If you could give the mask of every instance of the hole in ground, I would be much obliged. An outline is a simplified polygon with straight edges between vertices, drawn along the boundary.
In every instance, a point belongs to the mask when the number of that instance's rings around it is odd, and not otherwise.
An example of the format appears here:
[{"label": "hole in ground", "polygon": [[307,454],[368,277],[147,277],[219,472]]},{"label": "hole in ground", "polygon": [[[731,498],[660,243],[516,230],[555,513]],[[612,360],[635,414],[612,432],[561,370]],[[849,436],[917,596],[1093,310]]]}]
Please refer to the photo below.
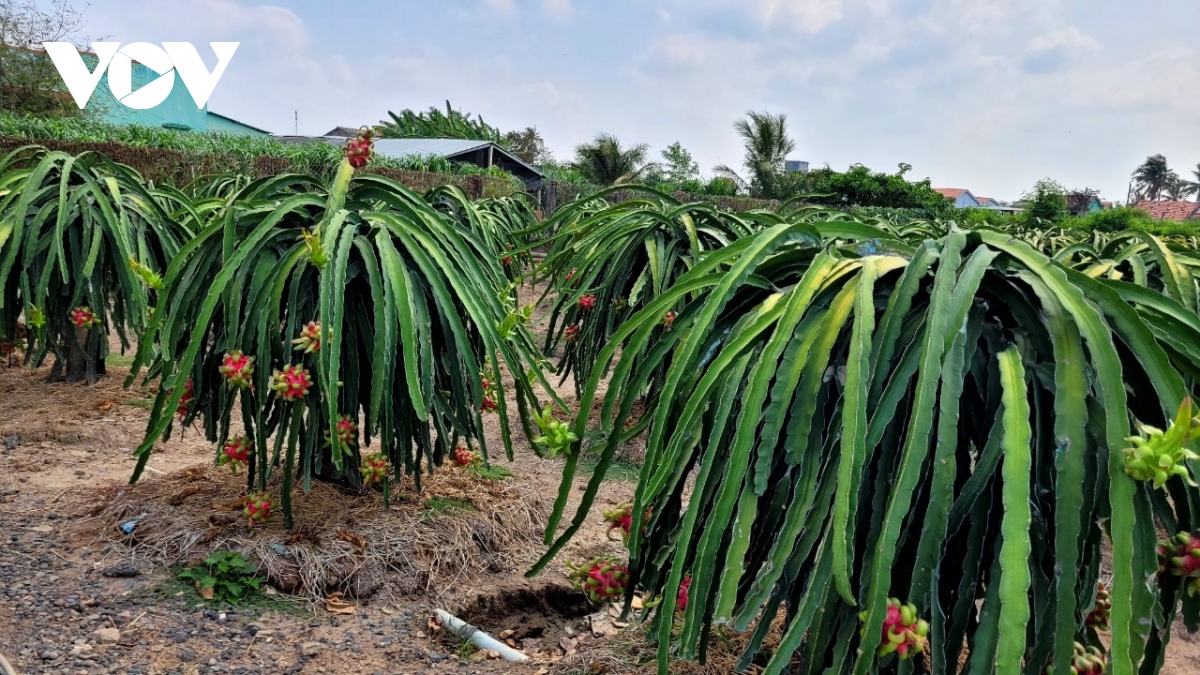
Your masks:
[{"label": "hole in ground", "polygon": [[502,634],[522,649],[555,648],[561,638],[579,634],[587,630],[586,616],[599,610],[580,592],[566,585],[548,584],[543,586],[511,588],[480,596],[462,608],[459,617],[499,639]]}]

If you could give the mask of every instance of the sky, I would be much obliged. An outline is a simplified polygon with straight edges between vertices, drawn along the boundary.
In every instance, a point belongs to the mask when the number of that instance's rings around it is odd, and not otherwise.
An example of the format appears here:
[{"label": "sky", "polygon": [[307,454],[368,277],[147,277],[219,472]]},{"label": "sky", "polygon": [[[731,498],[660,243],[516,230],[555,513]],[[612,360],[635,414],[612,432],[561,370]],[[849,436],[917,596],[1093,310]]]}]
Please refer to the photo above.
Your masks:
[{"label": "sky", "polygon": [[798,149],[791,158],[843,170],[854,163],[891,172],[902,162],[914,167],[907,176],[1004,200],[1015,200],[1038,180],[1048,176],[1071,188],[1100,188],[1105,199],[1124,201],[1131,171],[1150,154],[1163,153],[1179,173],[1190,175],[1200,163],[1200,1],[1187,0],[375,0],[362,2],[214,0],[90,0],[85,35],[123,42],[192,41],[210,67],[216,63],[207,41],[237,41],[242,43],[210,100],[209,109],[278,133],[293,134],[297,110],[299,134],[317,135],[339,125],[356,127],[386,119],[388,110],[423,109],[449,101],[504,130],[536,126],[559,161],[572,158],[574,147],[603,131],[627,143],[648,143],[653,157],[676,140],[693,153],[706,175],[716,164],[740,165],[743,151],[732,123],[751,109],[785,114]]}]

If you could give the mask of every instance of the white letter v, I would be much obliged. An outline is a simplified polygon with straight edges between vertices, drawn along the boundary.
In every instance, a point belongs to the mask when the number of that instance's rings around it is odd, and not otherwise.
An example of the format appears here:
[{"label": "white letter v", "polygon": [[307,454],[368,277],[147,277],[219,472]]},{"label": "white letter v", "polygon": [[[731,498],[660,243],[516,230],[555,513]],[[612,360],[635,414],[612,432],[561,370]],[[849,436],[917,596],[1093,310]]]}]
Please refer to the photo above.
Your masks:
[{"label": "white letter v", "polygon": [[210,74],[194,46],[185,42],[162,42],[163,46],[199,109],[204,107],[240,43],[236,42],[215,42],[209,43],[218,58],[217,65]]},{"label": "white letter v", "polygon": [[93,71],[89,72],[86,64],[74,45],[68,42],[43,42],[43,46],[62,77],[69,91],[80,109],[84,108],[121,44],[117,42],[92,42],[92,47],[99,61]]}]

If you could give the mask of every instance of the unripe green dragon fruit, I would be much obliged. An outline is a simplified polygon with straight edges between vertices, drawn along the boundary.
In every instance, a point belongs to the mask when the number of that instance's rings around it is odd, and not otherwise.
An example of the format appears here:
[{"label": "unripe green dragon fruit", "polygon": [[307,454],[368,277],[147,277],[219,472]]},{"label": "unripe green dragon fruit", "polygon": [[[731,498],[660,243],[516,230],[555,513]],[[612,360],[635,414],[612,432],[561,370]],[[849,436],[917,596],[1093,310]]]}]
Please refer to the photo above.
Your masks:
[{"label": "unripe green dragon fruit", "polygon": [[1178,475],[1194,488],[1198,485],[1192,480],[1185,461],[1200,459],[1200,456],[1186,448],[1186,444],[1200,434],[1200,418],[1193,417],[1193,406],[1190,396],[1182,402],[1176,418],[1166,432],[1146,425],[1140,425],[1143,435],[1126,438],[1133,446],[1123,451],[1125,455],[1125,472],[1135,480],[1152,481],[1155,488],[1162,488],[1171,476]]},{"label": "unripe green dragon fruit", "polygon": [[149,267],[138,262],[136,258],[131,255],[128,260],[131,268],[142,280],[150,288],[156,290],[161,290],[165,287],[162,277],[156,273]]},{"label": "unripe green dragon fruit", "polygon": [[273,497],[265,491],[248,494],[244,514],[248,518],[251,528],[257,523],[265,523],[270,517],[270,511],[273,504]]},{"label": "unripe green dragon fruit", "polygon": [[1097,590],[1093,608],[1086,619],[1086,625],[1100,631],[1106,631],[1110,630],[1111,595],[1103,582],[1097,583]]},{"label": "unripe green dragon fruit", "polygon": [[321,347],[322,335],[321,337],[322,327],[321,323],[313,321],[305,325],[298,338],[291,341],[295,345],[294,350],[301,351],[305,353],[314,353],[319,351]]},{"label": "unripe green dragon fruit", "polygon": [[99,324],[99,319],[88,307],[83,306],[73,308],[70,312],[69,317],[72,324],[80,328],[93,328]]},{"label": "unripe green dragon fruit", "polygon": [[554,417],[552,405],[547,405],[540,415],[534,410],[533,415],[543,435],[532,439],[533,444],[547,447],[549,457],[555,457],[560,453],[568,451],[571,445],[580,439],[571,429],[569,425],[560,421]]},{"label": "unripe green dragon fruit", "polygon": [[591,601],[598,603],[608,602],[621,597],[625,594],[629,578],[628,568],[626,564],[609,557],[598,557],[580,566],[575,566],[568,562],[569,576],[576,588],[580,588]]},{"label": "unripe green dragon fruit", "polygon": [[610,523],[608,533],[610,540],[613,530],[620,530],[622,540],[627,543],[632,522],[632,514],[633,502],[623,502],[611,510],[605,511],[603,515],[606,522]]},{"label": "unripe green dragon fruit", "polygon": [[[1107,663],[1107,656],[1098,648],[1093,646],[1087,647],[1077,642],[1074,645],[1070,675],[1101,675],[1106,671]],[[1045,671],[1047,675],[1053,675],[1053,666],[1047,666]]]},{"label": "unripe green dragon fruit", "polygon": [[253,447],[249,440],[244,437],[239,435],[232,438],[227,441],[222,448],[222,453],[218,461],[218,465],[229,465],[233,474],[237,474],[239,467],[243,467],[247,465],[250,456],[253,450]]},{"label": "unripe green dragon fruit", "polygon": [[[357,444],[357,425],[346,415],[340,415],[336,425],[337,432],[336,441],[336,447],[344,453],[350,454]],[[326,446],[334,446],[330,431],[326,430],[324,433]]]},{"label": "unripe green dragon fruit", "polygon": [[[926,638],[929,627],[926,621],[918,618],[918,610],[914,604],[902,604],[897,598],[889,598],[880,641],[875,653],[880,657],[895,653],[901,660],[906,659],[913,654],[923,652],[926,647]],[[866,621],[867,611],[859,614],[861,621]]]},{"label": "unripe green dragon fruit", "polygon": [[312,385],[312,380],[307,370],[300,366],[294,365],[288,365],[281,371],[274,371],[271,387],[282,399],[289,401],[296,401],[307,395]]},{"label": "unripe green dragon fruit", "polygon": [[230,387],[237,388],[253,388],[251,382],[254,371],[253,363],[254,357],[245,355],[241,350],[235,350],[224,355],[219,371],[226,377]]},{"label": "unripe green dragon fruit", "polygon": [[364,458],[360,471],[362,475],[364,484],[369,486],[382,481],[391,475],[392,466],[389,460],[381,453],[375,453]]}]

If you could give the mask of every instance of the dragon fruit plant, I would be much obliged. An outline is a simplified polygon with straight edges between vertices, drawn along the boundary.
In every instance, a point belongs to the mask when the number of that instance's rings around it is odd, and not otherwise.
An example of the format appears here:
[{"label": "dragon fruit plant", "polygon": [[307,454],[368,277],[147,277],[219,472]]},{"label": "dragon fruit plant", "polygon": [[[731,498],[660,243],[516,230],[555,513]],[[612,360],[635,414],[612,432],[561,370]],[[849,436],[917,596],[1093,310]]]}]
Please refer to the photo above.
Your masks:
[{"label": "dragon fruit plant", "polygon": [[[1094,646],[1086,647],[1076,641],[1070,664],[1070,675],[1103,675],[1106,671],[1108,661],[1106,655],[1098,648]],[[1045,671],[1047,675],[1054,675],[1054,668],[1048,665]]]},{"label": "dragon fruit plant", "polygon": [[1152,482],[1154,488],[1163,488],[1170,476],[1181,476],[1191,487],[1196,487],[1185,462],[1200,459],[1200,456],[1185,447],[1187,443],[1200,436],[1200,417],[1193,417],[1192,399],[1188,397],[1183,400],[1176,417],[1166,432],[1146,425],[1140,425],[1143,434],[1126,438],[1133,446],[1125,449],[1125,472],[1135,480]]},{"label": "dragon fruit plant", "polygon": [[230,439],[222,446],[221,453],[218,459],[218,465],[229,465],[232,472],[236,476],[240,467],[245,467],[248,463],[253,450],[253,446],[250,441],[243,436],[239,435]]},{"label": "dragon fruit plant", "polygon": [[[922,653],[926,646],[926,638],[929,628],[928,623],[919,618],[917,608],[912,604],[902,604],[898,599],[888,598],[881,639],[876,649],[876,654],[881,657],[894,653],[903,660],[914,654]],[[859,619],[865,621],[868,613],[862,612]]]},{"label": "dragon fruit plant", "polygon": [[248,520],[251,527],[257,524],[261,524],[266,523],[269,519],[274,501],[272,495],[265,491],[251,493],[247,496],[244,511],[244,515]]},{"label": "dragon fruit plant", "polygon": [[228,385],[232,388],[254,388],[251,379],[254,373],[253,357],[245,355],[241,350],[234,350],[224,356],[219,371],[227,379]]},{"label": "dragon fruit plant", "polygon": [[1097,583],[1097,590],[1093,606],[1086,619],[1085,625],[1099,631],[1106,631],[1110,630],[1111,600],[1111,594],[1103,582]]},{"label": "dragon fruit plant", "polygon": [[306,396],[313,385],[311,377],[307,369],[294,364],[286,366],[280,371],[275,371],[272,377],[271,389],[282,399],[286,401],[297,401]]},{"label": "dragon fruit plant", "polygon": [[612,557],[597,557],[582,565],[576,566],[567,561],[568,576],[576,588],[582,590],[588,599],[596,603],[610,602],[625,595],[629,579],[628,566]]},{"label": "dragon fruit plant", "polygon": [[90,329],[99,325],[99,320],[89,307],[80,306],[72,309],[69,318],[71,323],[78,328]]},{"label": "dragon fruit plant", "polygon": [[364,458],[360,471],[364,485],[369,486],[382,482],[390,476],[392,469],[392,464],[383,453],[374,453]]},{"label": "dragon fruit plant", "polygon": [[310,354],[319,352],[322,338],[321,333],[321,325],[319,322],[311,321],[305,325],[300,334],[300,336],[292,341],[295,350]]}]

